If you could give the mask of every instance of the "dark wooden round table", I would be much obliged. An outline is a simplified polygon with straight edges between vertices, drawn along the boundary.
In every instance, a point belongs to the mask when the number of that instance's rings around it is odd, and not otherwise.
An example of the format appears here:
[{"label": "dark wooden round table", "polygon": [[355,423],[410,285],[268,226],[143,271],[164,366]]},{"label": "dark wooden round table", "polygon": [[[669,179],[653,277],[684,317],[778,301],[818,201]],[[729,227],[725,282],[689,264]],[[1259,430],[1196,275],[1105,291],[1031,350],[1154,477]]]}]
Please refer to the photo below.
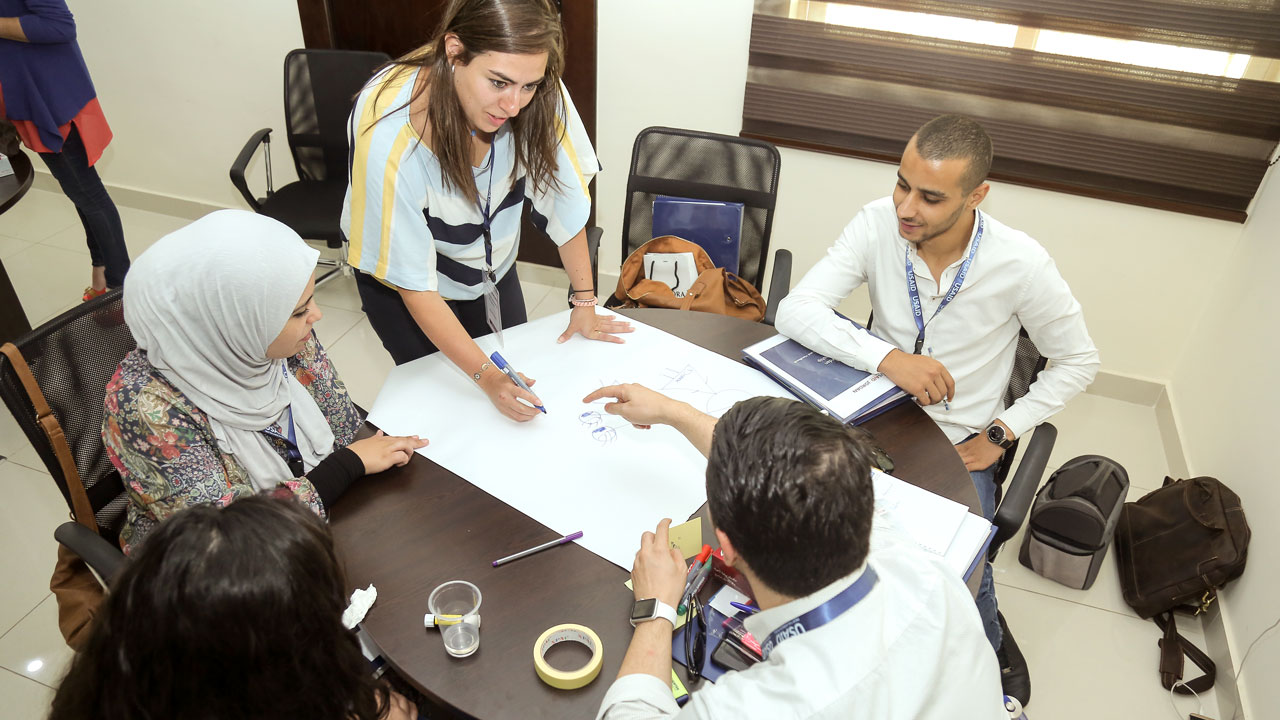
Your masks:
[{"label": "dark wooden round table", "polygon": [[[628,621],[632,597],[624,585],[628,572],[576,545],[540,553],[499,568],[490,567],[492,560],[557,537],[556,533],[425,458],[417,455],[408,465],[357,481],[331,511],[331,525],[351,589],[376,585],[379,597],[363,623],[394,669],[432,699],[456,709],[463,718],[592,718],[618,671],[632,631]],[[894,475],[978,510],[977,493],[955,450],[930,418],[916,405],[906,402],[863,425],[895,461]],[[605,648],[600,676],[581,690],[553,690],[539,679],[533,667],[533,644],[548,627],[571,622],[593,628]],[[480,649],[468,659],[448,658],[438,632],[422,626],[428,595],[434,587],[452,578],[473,581],[483,593]],[[717,315],[665,310],[628,310],[624,314],[733,359],[740,359],[742,348],[775,333],[772,327]],[[574,668],[587,658],[572,642],[555,663]],[[703,522],[704,540],[715,546],[709,522]]]}]

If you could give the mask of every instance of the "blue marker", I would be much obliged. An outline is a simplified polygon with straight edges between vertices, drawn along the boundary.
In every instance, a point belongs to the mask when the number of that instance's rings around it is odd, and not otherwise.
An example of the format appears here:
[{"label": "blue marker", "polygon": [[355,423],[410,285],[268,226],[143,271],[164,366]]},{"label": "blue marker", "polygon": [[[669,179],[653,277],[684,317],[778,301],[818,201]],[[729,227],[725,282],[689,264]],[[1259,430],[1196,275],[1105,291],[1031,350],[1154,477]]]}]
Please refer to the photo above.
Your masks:
[{"label": "blue marker", "polygon": [[[491,354],[490,358],[497,368],[504,373],[518,386],[527,392],[533,394],[530,388],[519,375],[500,354],[496,351]],[[537,405],[533,406],[544,414],[547,412],[543,406]]]}]

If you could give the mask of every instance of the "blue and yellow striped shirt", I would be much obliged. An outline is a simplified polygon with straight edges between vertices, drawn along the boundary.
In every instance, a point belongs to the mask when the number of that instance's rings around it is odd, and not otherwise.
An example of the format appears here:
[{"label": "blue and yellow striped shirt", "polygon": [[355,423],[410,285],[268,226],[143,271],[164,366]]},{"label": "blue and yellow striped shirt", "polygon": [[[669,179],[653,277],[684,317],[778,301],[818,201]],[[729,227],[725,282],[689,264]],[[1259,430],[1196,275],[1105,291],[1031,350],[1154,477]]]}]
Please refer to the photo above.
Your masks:
[{"label": "blue and yellow striped shirt", "polygon": [[419,71],[415,68],[396,74],[393,66],[373,78],[357,98],[348,124],[353,159],[340,225],[349,240],[349,263],[392,286],[417,291],[436,291],[450,300],[470,300],[480,297],[485,258],[481,210],[489,187],[494,270],[500,278],[514,265],[519,245],[522,205],[529,199],[534,222],[559,246],[570,240],[584,228],[591,208],[587,185],[600,168],[580,118],[562,84],[562,105],[558,125],[562,138],[557,159],[556,177],[560,185],[535,194],[522,169],[513,180],[514,143],[509,122],[497,132],[489,162],[474,170],[479,199],[444,190],[441,166],[411,126],[407,104]]}]

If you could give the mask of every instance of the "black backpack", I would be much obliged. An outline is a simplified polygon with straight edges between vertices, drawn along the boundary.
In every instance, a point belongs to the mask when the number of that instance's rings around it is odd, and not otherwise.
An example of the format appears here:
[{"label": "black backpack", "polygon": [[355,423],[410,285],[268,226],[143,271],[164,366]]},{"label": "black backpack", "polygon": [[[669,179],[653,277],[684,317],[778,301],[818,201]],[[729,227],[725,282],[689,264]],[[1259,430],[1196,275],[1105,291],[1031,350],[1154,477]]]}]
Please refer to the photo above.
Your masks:
[{"label": "black backpack", "polygon": [[1074,589],[1089,589],[1095,580],[1116,528],[1129,485],[1127,471],[1117,463],[1103,456],[1087,455],[1071,459],[1055,471],[1037,494],[1029,514],[1028,528],[1019,552],[1019,562],[1039,574]]}]

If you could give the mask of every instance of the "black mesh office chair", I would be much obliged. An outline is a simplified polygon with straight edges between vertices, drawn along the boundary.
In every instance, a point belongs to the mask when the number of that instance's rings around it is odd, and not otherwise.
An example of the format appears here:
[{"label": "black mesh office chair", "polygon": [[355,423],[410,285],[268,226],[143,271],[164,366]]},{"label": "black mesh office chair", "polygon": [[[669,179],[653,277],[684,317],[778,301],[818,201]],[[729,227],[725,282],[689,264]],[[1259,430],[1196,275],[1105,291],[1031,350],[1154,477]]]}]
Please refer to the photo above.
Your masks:
[{"label": "black mesh office chair", "polygon": [[116,290],[73,308],[14,341],[54,416],[63,430],[78,477],[68,477],[58,460],[55,449],[38,421],[36,410],[8,356],[0,355],[0,396],[52,476],[75,518],[74,506],[68,482],[78,482],[83,486],[94,516],[62,524],[55,530],[56,539],[82,558],[99,577],[108,582],[125,560],[117,542],[129,501],[118,472],[109,461],[101,436],[105,389],[123,357],[137,345],[123,318],[121,290]]},{"label": "black mesh office chair", "polygon": [[[292,50],[284,60],[284,94],[288,141],[299,180],[274,190],[271,175],[270,127],[253,134],[237,157],[230,171],[231,181],[253,210],[288,225],[304,239],[325,242],[328,248],[345,250],[345,240],[339,228],[341,209],[347,185],[349,157],[347,123],[355,97],[377,68],[391,59],[384,53],[337,50],[300,50]],[[253,155],[265,144],[266,197],[256,198],[245,181],[245,171]],[[346,266],[345,259],[321,262],[336,267],[319,278],[318,282],[328,279]]]},{"label": "black mesh office chair", "polygon": [[[621,257],[624,261],[635,249],[652,239],[653,201],[660,195],[744,203],[744,212],[739,253],[739,275],[759,289],[764,279],[774,215],[780,170],[780,156],[776,147],[767,142],[705,132],[661,127],[650,127],[640,132],[633,145],[621,239]],[[764,322],[773,325],[777,305],[790,288],[791,253],[781,249],[775,258]]]}]

